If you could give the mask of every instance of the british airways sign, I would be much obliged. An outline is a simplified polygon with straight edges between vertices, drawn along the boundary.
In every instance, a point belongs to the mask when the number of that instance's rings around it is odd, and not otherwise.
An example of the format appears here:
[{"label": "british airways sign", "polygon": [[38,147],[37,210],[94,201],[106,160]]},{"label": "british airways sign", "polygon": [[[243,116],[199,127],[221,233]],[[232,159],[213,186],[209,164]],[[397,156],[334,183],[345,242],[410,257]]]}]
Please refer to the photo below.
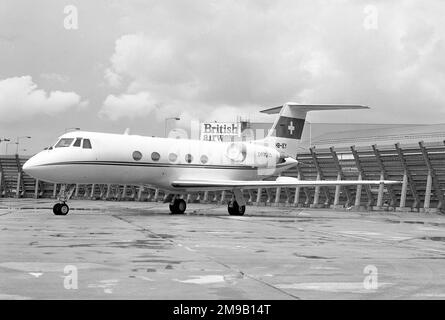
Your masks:
[{"label": "british airways sign", "polygon": [[234,122],[209,122],[205,123],[201,123],[200,134],[200,140],[209,141],[225,141],[224,137],[233,137],[237,136],[237,137],[241,136],[241,127],[240,123]]}]

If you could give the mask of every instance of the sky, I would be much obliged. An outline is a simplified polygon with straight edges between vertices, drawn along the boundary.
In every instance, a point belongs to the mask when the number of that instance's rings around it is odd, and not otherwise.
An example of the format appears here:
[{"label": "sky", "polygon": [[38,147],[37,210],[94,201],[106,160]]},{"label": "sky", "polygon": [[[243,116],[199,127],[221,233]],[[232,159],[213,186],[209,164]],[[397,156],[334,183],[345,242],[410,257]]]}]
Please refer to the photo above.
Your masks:
[{"label": "sky", "polygon": [[[369,110],[351,111],[313,112],[307,119],[313,122],[382,123],[445,123],[445,2],[438,0],[415,1],[407,0],[380,1],[314,0],[250,0],[243,1],[183,0],[71,1],[49,0],[1,0],[0,5],[0,139],[28,136],[32,139],[20,138],[19,153],[32,154],[51,144],[68,129],[77,127],[83,130],[122,133],[129,127],[132,134],[164,136],[165,117],[178,117],[182,120],[168,122],[169,131],[174,126],[187,128],[192,121],[234,121],[238,115],[253,121],[273,121],[273,116],[258,114],[262,109],[280,105],[288,101],[303,103],[360,104],[370,106]],[[4,152],[6,144],[0,142],[0,153]],[[8,147],[9,154],[17,146],[13,144]]]}]

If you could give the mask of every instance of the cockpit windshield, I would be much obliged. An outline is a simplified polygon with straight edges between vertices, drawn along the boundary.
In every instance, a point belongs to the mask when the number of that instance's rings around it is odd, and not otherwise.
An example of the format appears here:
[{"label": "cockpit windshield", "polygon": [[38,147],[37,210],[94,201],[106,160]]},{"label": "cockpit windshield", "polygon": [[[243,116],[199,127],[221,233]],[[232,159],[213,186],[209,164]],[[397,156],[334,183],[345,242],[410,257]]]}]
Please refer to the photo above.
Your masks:
[{"label": "cockpit windshield", "polygon": [[75,147],[79,147],[81,146],[82,138],[76,138],[76,140],[73,145]]},{"label": "cockpit windshield", "polygon": [[63,138],[59,140],[55,146],[55,148],[64,147],[69,147],[72,143],[74,140],[74,138]]}]

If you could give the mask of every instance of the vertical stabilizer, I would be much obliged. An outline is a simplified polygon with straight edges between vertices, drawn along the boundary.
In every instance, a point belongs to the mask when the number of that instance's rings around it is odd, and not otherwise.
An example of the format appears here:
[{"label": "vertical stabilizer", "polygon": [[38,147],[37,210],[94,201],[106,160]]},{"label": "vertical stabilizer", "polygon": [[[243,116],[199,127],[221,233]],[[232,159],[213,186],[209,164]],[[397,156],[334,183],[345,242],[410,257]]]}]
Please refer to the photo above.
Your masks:
[{"label": "vertical stabilizer", "polygon": [[334,110],[357,109],[368,109],[368,107],[359,105],[311,105],[288,102],[281,106],[267,109],[260,112],[271,114],[279,114],[275,121],[267,136],[262,142],[276,149],[282,154],[286,156],[296,157],[297,145],[301,139],[306,117],[308,111],[327,111]]}]

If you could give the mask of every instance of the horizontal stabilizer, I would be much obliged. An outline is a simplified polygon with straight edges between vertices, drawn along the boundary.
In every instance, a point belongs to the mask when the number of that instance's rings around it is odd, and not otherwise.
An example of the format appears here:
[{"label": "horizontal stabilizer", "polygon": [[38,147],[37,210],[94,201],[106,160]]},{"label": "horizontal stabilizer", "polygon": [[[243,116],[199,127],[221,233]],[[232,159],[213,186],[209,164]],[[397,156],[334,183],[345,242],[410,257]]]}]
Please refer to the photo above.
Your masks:
[{"label": "horizontal stabilizer", "polygon": [[[348,105],[326,104],[301,104],[289,102],[284,105],[286,105],[292,108],[296,108],[297,110],[302,112],[317,111],[341,110],[356,109],[369,109],[369,107],[360,105]],[[278,114],[284,106],[279,106],[260,111],[260,112],[270,114]]]}]

